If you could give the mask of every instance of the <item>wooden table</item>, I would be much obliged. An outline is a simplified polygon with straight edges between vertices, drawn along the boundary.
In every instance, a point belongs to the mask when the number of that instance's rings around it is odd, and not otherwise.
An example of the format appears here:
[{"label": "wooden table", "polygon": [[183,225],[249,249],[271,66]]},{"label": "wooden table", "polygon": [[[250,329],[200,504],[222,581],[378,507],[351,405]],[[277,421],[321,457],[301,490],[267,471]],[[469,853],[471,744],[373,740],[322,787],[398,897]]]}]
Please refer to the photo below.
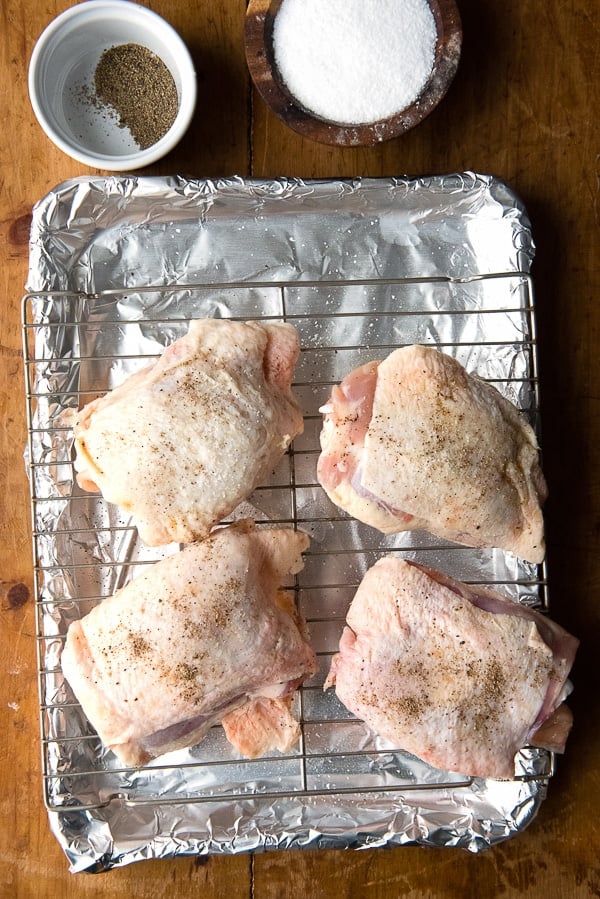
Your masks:
[{"label": "wooden table", "polygon": [[414,848],[352,852],[314,851],[142,862],[98,876],[69,874],[67,863],[49,828],[41,796],[29,506],[24,462],[25,424],[19,306],[26,278],[30,213],[33,203],[62,180],[89,172],[54,148],[35,122],[27,96],[27,66],[33,43],[47,23],[68,5],[64,0],[4,0],[1,9],[0,51],[2,147],[0,207],[1,299],[0,379],[2,478],[0,509],[2,701],[0,891],[2,897],[138,896],[291,897],[367,897],[542,896],[546,899],[600,895],[600,706],[598,702],[600,474],[600,365],[598,349],[600,319],[598,7],[587,0],[459,0],[465,33],[459,73],[447,97],[426,122],[401,138],[370,149],[337,149],[303,140],[269,113],[250,85],[243,52],[244,0],[152,0],[146,3],[176,26],[193,52],[199,76],[199,109],[188,135],[171,155],[145,172],[152,174],[332,177],[443,173],[469,169],[502,177],[521,195],[530,213],[537,250],[533,271],[537,302],[541,374],[544,465],[551,492],[546,508],[552,616],[583,640],[573,674],[576,689],[570,702],[576,718],[568,749],[537,818],[523,834],[483,854]]}]

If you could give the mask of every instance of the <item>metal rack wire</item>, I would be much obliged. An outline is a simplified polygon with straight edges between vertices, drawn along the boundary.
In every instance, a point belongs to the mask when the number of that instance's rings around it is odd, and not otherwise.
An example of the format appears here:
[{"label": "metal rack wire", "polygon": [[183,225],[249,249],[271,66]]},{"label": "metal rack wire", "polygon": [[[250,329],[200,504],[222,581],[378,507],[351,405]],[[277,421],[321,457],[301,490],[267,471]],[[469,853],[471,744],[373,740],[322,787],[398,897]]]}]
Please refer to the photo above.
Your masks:
[{"label": "metal rack wire", "polygon": [[[397,552],[425,562],[465,581],[491,585],[520,602],[547,608],[546,567],[532,566],[497,550],[472,550],[414,532],[386,537],[344,515],[329,502],[315,478],[321,405],[335,382],[356,365],[384,356],[401,344],[434,343],[492,382],[521,408],[537,428],[538,378],[532,284],[528,273],[510,272],[462,280],[414,278],[396,280],[253,282],[112,290],[92,295],[57,292],[27,294],[22,303],[35,580],[43,773],[46,806],[51,810],[99,808],[119,796],[127,805],[227,801],[258,793],[263,797],[373,794],[456,788],[472,780],[435,770],[367,732],[322,685],[352,594],[368,567],[384,553]],[[299,331],[302,349],[294,389],[304,410],[305,428],[271,478],[250,497],[250,512],[260,523],[290,525],[307,531],[312,539],[304,570],[296,578],[294,589],[321,661],[321,673],[300,689],[296,701],[303,734],[297,750],[250,761],[235,757],[217,726],[200,745],[139,770],[123,768],[102,747],[60,673],[60,651],[69,623],[130,579],[139,567],[152,564],[162,553],[141,547],[130,521],[100,497],[87,495],[76,486],[72,468],[70,415],[92,397],[105,392],[187,330],[189,319],[207,315],[292,322]],[[528,748],[520,754],[517,778],[546,780],[553,774],[553,755]]]}]

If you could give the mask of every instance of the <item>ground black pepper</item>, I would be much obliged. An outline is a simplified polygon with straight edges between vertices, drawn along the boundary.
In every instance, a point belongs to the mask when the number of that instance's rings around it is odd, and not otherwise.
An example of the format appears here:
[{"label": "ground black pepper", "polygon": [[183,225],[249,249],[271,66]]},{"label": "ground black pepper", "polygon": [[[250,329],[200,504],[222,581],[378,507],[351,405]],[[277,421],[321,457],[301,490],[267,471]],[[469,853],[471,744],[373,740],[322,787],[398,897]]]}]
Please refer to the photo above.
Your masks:
[{"label": "ground black pepper", "polygon": [[97,65],[94,77],[95,101],[114,110],[120,127],[128,128],[133,138],[141,149],[151,146],[166,134],[175,120],[178,109],[178,97],[175,82],[168,68],[162,60],[146,47],[132,42],[109,48],[103,52]]}]

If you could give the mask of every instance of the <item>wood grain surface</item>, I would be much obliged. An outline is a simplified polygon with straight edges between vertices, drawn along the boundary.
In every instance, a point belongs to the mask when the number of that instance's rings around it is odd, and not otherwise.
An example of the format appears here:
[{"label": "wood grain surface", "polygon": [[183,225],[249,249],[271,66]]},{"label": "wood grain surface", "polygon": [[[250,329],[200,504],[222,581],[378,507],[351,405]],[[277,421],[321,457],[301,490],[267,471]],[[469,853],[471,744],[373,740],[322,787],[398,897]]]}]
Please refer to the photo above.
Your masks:
[{"label": "wood grain surface", "polygon": [[551,495],[546,507],[552,616],[583,640],[573,673],[575,726],[537,819],[519,836],[483,854],[412,847],[392,850],[268,852],[260,855],[141,862],[100,875],[70,875],[66,858],[51,833],[42,800],[28,490],[23,459],[25,426],[19,304],[26,279],[30,214],[34,203],[62,180],[90,172],[65,156],[48,141],[34,120],[27,94],[27,67],[33,43],[48,22],[68,5],[60,0],[4,0],[0,6],[1,141],[0,184],[0,386],[1,422],[0,555],[2,684],[0,766],[0,897],[152,897],[349,897],[539,897],[559,899],[600,895],[600,706],[598,702],[600,478],[600,432],[599,49],[599,6],[589,0],[458,0],[463,26],[463,51],[458,73],[445,99],[424,123],[401,137],[373,148],[337,148],[305,140],[272,114],[251,86],[243,50],[245,0],[151,0],[145,3],[176,26],[192,50],[199,76],[199,104],[192,128],[175,151],[144,174],[334,177],[443,173],[469,169],[502,177],[522,196],[530,214],[537,251],[533,272],[537,303],[542,395],[543,458]]}]

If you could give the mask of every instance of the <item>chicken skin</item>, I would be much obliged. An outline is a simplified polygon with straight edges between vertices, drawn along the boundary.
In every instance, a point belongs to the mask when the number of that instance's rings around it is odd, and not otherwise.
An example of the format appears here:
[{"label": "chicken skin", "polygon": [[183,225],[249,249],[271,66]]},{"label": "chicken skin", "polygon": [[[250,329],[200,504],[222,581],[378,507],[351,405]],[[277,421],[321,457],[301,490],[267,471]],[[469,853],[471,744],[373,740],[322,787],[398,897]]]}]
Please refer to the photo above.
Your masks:
[{"label": "chicken skin", "polygon": [[441,538],[476,547],[494,547],[507,550],[532,563],[542,562],[545,553],[542,505],[547,493],[534,432],[512,403],[503,397],[492,385],[468,373],[455,359],[432,348],[412,346],[396,350],[382,362],[371,362],[349,373],[333,390],[329,401],[321,410],[324,414],[317,474],[321,485],[334,503],[358,519],[388,534],[422,528]]},{"label": "chicken skin", "polygon": [[202,739],[212,725],[223,722],[229,741],[249,758],[276,748],[286,752],[298,741],[299,727],[290,710],[290,701],[297,687],[317,670],[315,654],[308,641],[304,625],[282,583],[303,567],[301,553],[308,547],[308,536],[291,529],[258,529],[251,521],[216,529],[210,537],[156,563],[69,627],[62,655],[63,672],[81,706],[103,742],[124,764],[137,766],[174,749],[191,746]]},{"label": "chicken skin", "polygon": [[265,480],[296,434],[303,430],[303,419],[290,385],[299,350],[297,331],[288,324],[260,324],[208,319],[193,321],[186,335],[168,347],[156,362],[136,373],[106,395],[88,404],[79,413],[74,426],[77,480],[82,489],[102,492],[104,498],[132,514],[141,538],[148,546],[202,539],[260,484]]},{"label": "chicken skin", "polygon": [[542,614],[485,589],[473,588],[420,565],[390,556],[379,560],[365,575],[350,606],[338,653],[334,656],[325,689],[335,684],[340,702],[378,734],[434,766],[469,776],[511,778],[515,776],[514,754],[528,743],[562,752],[573,719],[563,701],[570,689],[567,679],[579,641]]}]

